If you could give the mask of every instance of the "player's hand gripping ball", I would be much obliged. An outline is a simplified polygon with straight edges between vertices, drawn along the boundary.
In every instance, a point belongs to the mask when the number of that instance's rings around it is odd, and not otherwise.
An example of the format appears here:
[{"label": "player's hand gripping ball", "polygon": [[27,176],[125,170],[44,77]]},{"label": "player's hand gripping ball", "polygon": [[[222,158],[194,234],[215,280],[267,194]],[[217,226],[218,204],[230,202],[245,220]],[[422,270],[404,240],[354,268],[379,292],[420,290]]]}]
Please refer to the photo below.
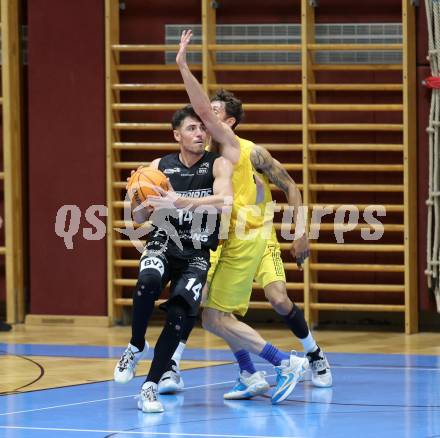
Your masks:
[{"label": "player's hand gripping ball", "polygon": [[132,174],[127,183],[127,191],[131,201],[138,204],[138,205],[146,201],[149,196],[160,196],[159,188],[168,192],[169,186],[168,181],[165,175],[159,170],[149,167],[141,167]]}]

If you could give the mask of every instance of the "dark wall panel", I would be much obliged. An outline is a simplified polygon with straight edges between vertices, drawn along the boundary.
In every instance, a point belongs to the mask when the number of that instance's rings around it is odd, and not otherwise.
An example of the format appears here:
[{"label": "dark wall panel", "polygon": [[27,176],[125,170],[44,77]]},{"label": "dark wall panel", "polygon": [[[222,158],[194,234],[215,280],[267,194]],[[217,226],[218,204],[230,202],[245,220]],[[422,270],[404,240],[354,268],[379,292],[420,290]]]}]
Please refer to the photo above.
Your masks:
[{"label": "dark wall panel", "polygon": [[[29,174],[30,304],[30,314],[63,314],[106,315],[106,240],[88,241],[82,237],[83,226],[90,227],[84,220],[84,212],[91,204],[105,204],[105,145],[104,4],[101,0],[78,0],[70,2],[55,0],[33,0],[28,2],[29,12]],[[78,234],[73,238],[74,248],[67,250],[63,240],[55,234],[55,220],[58,209],[65,204],[74,204],[80,208],[83,216]]]}]

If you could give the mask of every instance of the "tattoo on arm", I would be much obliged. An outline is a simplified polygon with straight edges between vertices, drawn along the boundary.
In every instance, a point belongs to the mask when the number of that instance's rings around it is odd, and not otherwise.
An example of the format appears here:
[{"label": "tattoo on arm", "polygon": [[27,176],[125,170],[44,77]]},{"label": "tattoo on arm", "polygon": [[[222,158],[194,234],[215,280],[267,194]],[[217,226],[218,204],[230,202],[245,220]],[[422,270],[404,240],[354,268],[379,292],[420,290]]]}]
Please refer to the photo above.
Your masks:
[{"label": "tattoo on arm", "polygon": [[273,183],[280,189],[287,194],[289,190],[289,185],[294,182],[288,173],[282,166],[282,165],[272,158],[269,152],[261,147],[256,146],[258,147],[254,147],[251,153],[251,160],[253,165],[255,169],[262,171],[269,179]]}]

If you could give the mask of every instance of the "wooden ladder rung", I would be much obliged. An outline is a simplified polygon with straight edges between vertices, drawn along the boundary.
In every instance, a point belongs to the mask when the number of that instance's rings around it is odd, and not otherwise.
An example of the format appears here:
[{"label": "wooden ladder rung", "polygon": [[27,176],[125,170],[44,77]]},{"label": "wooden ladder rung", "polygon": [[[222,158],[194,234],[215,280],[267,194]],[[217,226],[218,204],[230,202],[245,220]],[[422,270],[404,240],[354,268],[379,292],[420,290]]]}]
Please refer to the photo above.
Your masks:
[{"label": "wooden ladder rung", "polygon": [[[118,71],[179,71],[177,64],[120,64],[115,66]],[[188,67],[193,71],[202,71],[202,65],[198,64],[192,64]]]},{"label": "wooden ladder rung", "polygon": [[135,246],[133,244],[137,242],[138,243],[145,245],[145,240],[142,241],[140,240],[133,241],[129,240],[119,239],[115,239],[113,242],[113,246],[118,247],[131,247]]},{"label": "wooden ladder rung", "polygon": [[[352,244],[322,243],[310,243],[311,250],[323,251],[360,252],[404,252],[404,245],[394,244]],[[282,245],[282,249],[289,249],[291,244],[283,244]],[[287,245],[285,248],[283,245]]]},{"label": "wooden ladder rung", "polygon": [[260,104],[243,104],[243,108],[248,111],[268,111],[268,109],[271,111],[302,111],[302,104],[294,103],[262,103]]},{"label": "wooden ladder rung", "polygon": [[356,292],[404,292],[405,287],[404,285],[374,284],[363,284],[323,283],[313,283],[313,281],[310,285],[311,288],[315,290],[339,291]]},{"label": "wooden ladder rung", "polygon": [[[312,230],[317,228],[322,231],[339,231],[339,230],[343,231],[347,229],[347,224],[320,223],[322,224],[315,224],[317,225],[311,224],[310,227]],[[404,224],[382,224],[384,232],[404,232]],[[360,223],[354,227],[351,231],[359,231],[363,229],[369,229],[372,227],[376,227],[376,224]]]},{"label": "wooden ladder rung", "polygon": [[113,284],[117,286],[135,286],[137,282],[137,280],[135,279],[128,279],[116,278],[113,280]]},{"label": "wooden ladder rung", "polygon": [[297,51],[301,51],[301,44],[208,44],[208,50],[215,51],[290,51],[288,52]]},{"label": "wooden ladder rung", "polygon": [[[124,228],[128,225],[129,226],[131,226],[136,229],[140,228],[143,225],[138,224],[135,222],[131,220],[127,221],[123,220],[114,220],[113,223],[113,227],[116,228]],[[146,236],[141,236],[144,237]]]},{"label": "wooden ladder rung", "polygon": [[310,170],[323,171],[340,171],[344,172],[348,171],[373,172],[404,172],[403,164],[340,164],[310,164],[309,167]]},{"label": "wooden ladder rung", "polygon": [[302,124],[275,124],[277,123],[270,124],[260,123],[248,124],[244,123],[237,126],[236,130],[239,131],[302,131]]},{"label": "wooden ladder rung", "polygon": [[162,151],[167,150],[165,151],[179,150],[179,145],[176,143],[168,143],[138,142],[113,142],[113,148],[119,150],[157,150]]},{"label": "wooden ladder rung", "polygon": [[402,64],[362,64],[358,65],[350,64],[313,64],[312,69],[316,71],[387,71],[402,70]]},{"label": "wooden ladder rung", "polygon": [[139,259],[132,260],[128,260],[118,259],[116,260],[114,260],[113,265],[116,267],[138,267],[139,265]]},{"label": "wooden ladder rung", "polygon": [[336,271],[359,272],[405,272],[405,265],[389,265],[367,264],[336,263],[310,263],[310,269],[317,271]]},{"label": "wooden ladder rung", "polygon": [[[349,231],[347,231],[347,224],[319,223],[319,231],[323,231],[326,232],[330,231],[332,232],[341,230],[347,232],[354,232],[359,231],[365,229],[370,229],[374,225],[366,223],[362,223],[358,224]],[[404,224],[382,224],[384,232],[404,232]],[[284,230],[289,231],[293,233],[294,227],[290,225],[284,225],[277,222],[273,224],[276,230]],[[113,207],[119,209],[126,208],[130,208],[130,203],[123,201],[113,201],[112,204]],[[311,230],[318,228],[318,224],[311,224],[310,227]],[[122,227],[124,226],[124,222],[119,222],[114,226]]]},{"label": "wooden ladder rung", "polygon": [[384,51],[397,51],[403,49],[403,44],[399,43],[384,43],[376,44],[372,43],[364,44],[357,43],[345,44],[314,43],[309,43],[311,44],[307,44],[307,49],[314,51],[366,51],[377,51],[375,50]]},{"label": "wooden ladder rung", "polygon": [[359,192],[403,192],[405,186],[398,184],[310,184],[309,186],[310,190],[315,191],[324,191]]},{"label": "wooden ladder rung", "polygon": [[301,66],[298,64],[214,64],[212,68],[216,71],[277,71],[301,71]]},{"label": "wooden ladder rung", "polygon": [[117,110],[123,111],[132,110],[148,110],[152,111],[161,110],[176,110],[182,108],[187,104],[184,103],[117,103],[112,105],[112,109]]},{"label": "wooden ladder rung", "polygon": [[382,84],[361,83],[349,84],[345,84],[337,83],[323,84],[309,84],[308,87],[309,90],[320,91],[403,91],[403,84],[386,84],[388,83]]},{"label": "wooden ladder rung", "polygon": [[4,172],[0,172],[0,180],[4,180],[5,176],[5,173]]},{"label": "wooden ladder rung", "polygon": [[[115,267],[138,267],[139,263],[139,259],[116,259],[113,263]],[[284,263],[284,268],[287,270],[298,270],[296,263]]]},{"label": "wooden ladder rung", "polygon": [[171,130],[171,126],[170,123],[114,123],[113,128],[117,130],[148,130],[152,131],[165,130]]},{"label": "wooden ladder rung", "polygon": [[210,90],[214,90],[223,88],[232,91],[302,91],[302,85],[300,84],[252,84],[247,84],[227,83],[225,84],[213,83],[208,86]]},{"label": "wooden ladder rung", "polygon": [[[135,286],[137,282],[137,279],[117,278],[115,279],[114,280],[114,285],[121,286]],[[286,282],[286,287],[290,290],[303,290],[304,286],[303,283]],[[253,283],[253,288],[259,290],[257,289],[262,289],[257,283]]]},{"label": "wooden ladder rung", "polygon": [[0,255],[5,255],[6,253],[6,247],[4,246],[0,246]]},{"label": "wooden ladder rung", "polygon": [[[331,232],[340,230],[348,232],[353,232],[365,229],[369,229],[376,226],[375,224],[361,223],[357,224],[349,231],[347,229],[347,224],[321,223],[317,224],[310,224],[310,229],[322,231],[331,231]],[[404,224],[382,224],[383,230],[386,232],[404,232]],[[281,223],[274,223],[275,230],[280,230],[285,229],[290,230],[295,228],[291,224],[285,225]]]},{"label": "wooden ladder rung", "polygon": [[112,187],[115,189],[121,189],[125,190],[127,183],[127,181],[115,181],[112,183]]},{"label": "wooden ladder rung", "polygon": [[313,111],[403,111],[403,104],[309,104],[308,108]]},{"label": "wooden ladder rung", "polygon": [[[138,110],[152,111],[161,110],[177,110],[184,107],[186,103],[117,103],[112,105],[112,109],[121,111]],[[302,110],[302,105],[293,103],[265,103],[263,104],[244,104],[243,108],[248,111],[267,111],[268,107],[272,111],[298,111]]]},{"label": "wooden ladder rung", "polygon": [[366,124],[358,123],[360,124],[337,123],[327,123],[325,124],[309,124],[308,126],[309,130],[314,131],[403,131],[403,124],[386,124],[380,123]]},{"label": "wooden ladder rung", "polygon": [[334,303],[311,303],[310,306],[313,310],[326,310],[349,311],[354,311],[389,312],[405,312],[405,305],[396,305],[374,304],[356,304]]},{"label": "wooden ladder rung", "polygon": [[[335,244],[315,243],[311,243],[311,250],[321,251],[364,252],[404,252],[404,245],[386,244]],[[117,239],[112,243],[116,247],[133,247],[133,244],[137,242],[145,246],[145,240],[140,240],[133,242],[126,239]],[[280,244],[282,250],[289,250],[291,247],[291,243],[283,243]]]},{"label": "wooden ladder rung", "polygon": [[[302,131],[302,124],[248,124],[240,124],[237,128],[238,131]],[[117,130],[146,130],[150,131],[167,130],[171,130],[171,126],[170,123],[114,123],[113,128]]]},{"label": "wooden ladder rung", "polygon": [[[171,143],[137,142],[113,142],[113,149],[124,150],[157,150],[161,151],[166,150],[179,150],[179,145],[176,143]],[[302,144],[291,144],[293,143],[279,144],[275,143],[267,144],[261,143],[260,145],[264,147],[270,151],[302,151]]]},{"label": "wooden ladder rung", "polygon": [[[146,52],[179,51],[179,44],[152,44],[146,45],[132,44],[126,45],[128,44],[115,44],[111,46],[112,50],[120,52]],[[188,51],[198,51],[202,50],[202,44],[192,44],[188,46]]]},{"label": "wooden ladder rung", "polygon": [[147,166],[151,163],[146,161],[144,162],[114,162],[113,164],[113,168],[118,169],[124,169],[135,170],[140,166]]},{"label": "wooden ladder rung", "polygon": [[[132,298],[115,298],[113,302],[114,302],[115,305],[120,306],[131,306],[133,305],[133,301]],[[167,301],[164,299],[160,299],[155,301],[155,306],[158,306]]]},{"label": "wooden ladder rung", "polygon": [[[377,207],[384,207],[387,212],[403,212],[405,207],[401,204],[380,204],[376,205],[364,204],[351,204],[360,211],[364,211],[366,208]],[[309,208],[332,208],[334,212],[343,205],[345,206],[347,204],[324,204],[312,203]]]},{"label": "wooden ladder rung", "polygon": [[117,209],[124,208],[128,208],[130,207],[130,203],[129,202],[121,201],[113,201],[112,204],[113,208],[119,208]]},{"label": "wooden ladder rung", "polygon": [[286,170],[293,171],[302,171],[302,164],[284,163],[283,166]]},{"label": "wooden ladder rung", "polygon": [[270,144],[260,143],[258,144],[266,148],[267,150],[272,151],[302,151],[303,147],[302,144],[290,144],[292,143],[282,144],[272,143]]},{"label": "wooden ladder rung", "polygon": [[151,84],[143,83],[126,83],[122,84],[118,83],[112,85],[112,89],[116,90],[127,91],[185,91],[185,87],[184,84],[172,83],[149,83]]},{"label": "wooden ladder rung", "polygon": [[381,151],[403,151],[403,145],[399,144],[324,144],[313,143],[309,144],[309,150],[324,151]]}]

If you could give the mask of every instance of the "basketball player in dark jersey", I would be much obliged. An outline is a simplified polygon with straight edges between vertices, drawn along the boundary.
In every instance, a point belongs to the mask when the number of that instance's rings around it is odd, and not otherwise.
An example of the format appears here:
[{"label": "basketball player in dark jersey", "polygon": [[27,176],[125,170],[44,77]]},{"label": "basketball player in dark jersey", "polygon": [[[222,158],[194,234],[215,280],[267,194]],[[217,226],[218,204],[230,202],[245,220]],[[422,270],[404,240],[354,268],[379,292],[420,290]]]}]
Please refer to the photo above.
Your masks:
[{"label": "basketball player in dark jersey", "polygon": [[138,280],[133,297],[132,337],[114,370],[115,382],[126,383],[134,377],[137,364],[148,350],[145,335],[154,306],[164,287],[170,282],[170,293],[166,308],[167,314],[165,325],[155,347],[153,360],[138,402],[138,408],[147,413],[162,412],[163,407],[157,396],[157,384],[167,367],[180,340],[182,330],[188,319],[197,315],[205,282],[210,265],[209,261],[210,253],[218,244],[219,213],[225,205],[231,204],[233,191],[231,178],[233,170],[232,164],[226,159],[214,153],[206,151],[207,135],[205,127],[190,105],[174,113],[172,121],[174,137],[180,146],[180,151],[152,161],[151,167],[161,170],[168,178],[172,189],[162,197],[150,197],[147,202],[156,209],[149,218],[150,209],[142,208],[133,208],[133,219],[140,224],[149,219],[154,225],[147,237],[147,244],[141,257]]}]

